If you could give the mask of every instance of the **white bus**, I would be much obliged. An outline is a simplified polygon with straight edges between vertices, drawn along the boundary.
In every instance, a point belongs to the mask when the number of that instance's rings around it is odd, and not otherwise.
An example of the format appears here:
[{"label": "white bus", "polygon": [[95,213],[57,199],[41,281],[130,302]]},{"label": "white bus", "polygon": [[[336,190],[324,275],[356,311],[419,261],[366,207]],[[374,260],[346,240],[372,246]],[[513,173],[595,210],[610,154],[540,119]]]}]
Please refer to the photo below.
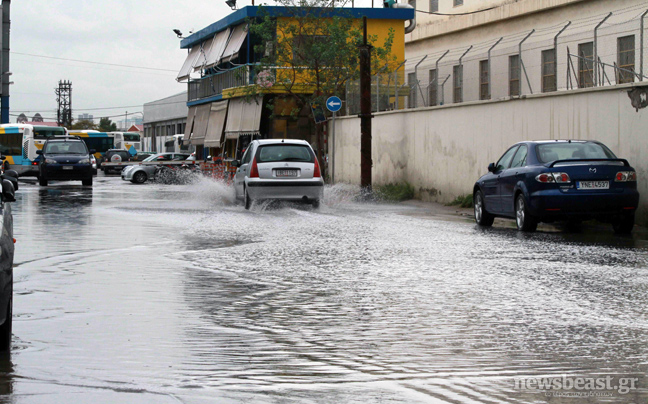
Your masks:
[{"label": "white bus", "polygon": [[162,137],[164,138],[158,138],[158,152],[177,153],[191,153],[195,150],[195,146],[188,144],[183,143],[184,134],[175,134],[177,135]]},{"label": "white bus", "polygon": [[114,146],[116,149],[120,149],[128,151],[131,155],[135,155],[138,152],[143,150],[142,148],[141,137],[139,133],[135,132],[108,132],[108,135],[114,137]]},{"label": "white bus", "polygon": [[4,124],[0,126],[0,154],[7,158],[3,163],[3,169],[13,169],[21,176],[38,176],[38,164],[36,151],[42,149],[44,143],[49,137],[67,135],[67,130],[63,127],[56,127],[25,124]]}]

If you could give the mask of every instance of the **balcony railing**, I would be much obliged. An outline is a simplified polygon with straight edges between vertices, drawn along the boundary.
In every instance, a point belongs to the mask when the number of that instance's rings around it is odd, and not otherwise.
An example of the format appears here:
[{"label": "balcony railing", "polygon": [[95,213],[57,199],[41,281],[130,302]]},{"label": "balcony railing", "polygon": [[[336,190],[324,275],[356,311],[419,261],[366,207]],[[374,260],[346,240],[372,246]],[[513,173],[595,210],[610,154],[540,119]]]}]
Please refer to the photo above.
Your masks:
[{"label": "balcony railing", "polygon": [[198,79],[190,80],[188,84],[188,100],[189,102],[207,98],[221,94],[226,89],[244,86],[251,83],[250,72],[250,65],[244,65],[233,69]]}]

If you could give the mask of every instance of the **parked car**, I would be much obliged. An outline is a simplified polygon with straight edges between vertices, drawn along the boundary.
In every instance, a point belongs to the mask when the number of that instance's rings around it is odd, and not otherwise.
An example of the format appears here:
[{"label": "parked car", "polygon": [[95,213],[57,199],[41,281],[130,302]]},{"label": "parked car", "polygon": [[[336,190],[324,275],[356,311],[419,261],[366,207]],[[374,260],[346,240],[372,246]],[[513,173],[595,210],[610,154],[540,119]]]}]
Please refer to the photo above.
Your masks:
[{"label": "parked car", "polygon": [[253,201],[264,199],[299,201],[312,204],[315,208],[319,207],[323,192],[324,183],[322,178],[319,164],[314,152],[308,142],[301,140],[272,140],[254,140],[247,148],[241,160],[232,161],[233,166],[238,167],[234,176],[234,185],[237,199],[244,201],[245,208],[249,209]]},{"label": "parked car", "polygon": [[[139,184],[143,183],[150,179],[154,178],[156,173],[156,165],[146,165],[133,165],[125,167],[122,172],[121,177],[124,180]],[[177,161],[185,160],[190,155],[185,153],[159,153],[150,156],[142,161],[145,162],[154,162]]]},{"label": "parked car", "polygon": [[0,236],[0,272],[3,276],[0,276],[0,351],[5,352],[10,350],[12,331],[13,269],[14,248],[13,231],[13,218],[11,209],[9,202],[15,202],[15,191],[13,185],[18,176],[14,170],[7,170],[1,176],[1,182],[2,188],[0,194],[0,201],[2,220],[2,232]]},{"label": "parked car", "polygon": [[68,181],[81,180],[83,185],[91,186],[93,182],[93,170],[90,156],[95,150],[88,150],[85,142],[76,136],[68,136],[58,137],[49,137],[44,144],[42,150],[38,150],[36,153],[42,156],[39,165],[39,182],[41,186],[47,186],[50,180],[59,180]]},{"label": "parked car", "polygon": [[611,223],[616,233],[626,234],[632,231],[639,200],[636,171],[626,160],[617,158],[612,151],[600,142],[592,141],[561,140],[557,141],[531,141],[518,143],[509,148],[496,163],[491,163],[488,168],[489,173],[481,177],[474,185],[473,195],[475,220],[481,226],[491,226],[495,217],[515,218],[518,230],[535,232],[538,222],[566,221],[574,224],[592,218]]},{"label": "parked car", "polygon": [[[131,161],[132,157],[128,151],[120,149],[108,149],[103,158],[103,162],[108,162],[119,163],[124,162]],[[107,167],[102,164],[101,169],[106,174],[113,172],[119,172],[123,169],[120,167]]]}]

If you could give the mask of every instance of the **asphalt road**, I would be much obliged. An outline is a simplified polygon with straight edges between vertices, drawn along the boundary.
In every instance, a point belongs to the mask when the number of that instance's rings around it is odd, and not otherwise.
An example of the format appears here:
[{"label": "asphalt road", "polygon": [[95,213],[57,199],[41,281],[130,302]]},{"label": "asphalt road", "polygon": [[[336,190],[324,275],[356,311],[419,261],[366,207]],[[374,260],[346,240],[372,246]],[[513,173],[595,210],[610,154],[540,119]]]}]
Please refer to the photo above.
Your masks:
[{"label": "asphalt road", "polygon": [[[470,219],[448,215],[448,210],[424,204],[369,204],[354,202],[355,189],[344,185],[327,188],[321,211],[294,205],[257,205],[249,212],[233,202],[231,188],[206,180],[190,185],[129,184],[116,177],[98,177],[93,188],[62,182],[43,189],[34,183],[22,183],[14,206],[16,249],[13,347],[11,356],[0,361],[0,401],[11,403],[526,403],[599,402],[646,403],[648,382],[648,245],[641,236],[617,237],[610,229],[595,227],[573,235],[545,226],[536,234],[520,234],[504,221],[491,229],[478,229]],[[549,377],[577,383],[578,378],[609,378],[610,384],[601,390],[596,384],[569,389],[539,389],[536,384]],[[583,394],[574,399],[563,393]]]}]

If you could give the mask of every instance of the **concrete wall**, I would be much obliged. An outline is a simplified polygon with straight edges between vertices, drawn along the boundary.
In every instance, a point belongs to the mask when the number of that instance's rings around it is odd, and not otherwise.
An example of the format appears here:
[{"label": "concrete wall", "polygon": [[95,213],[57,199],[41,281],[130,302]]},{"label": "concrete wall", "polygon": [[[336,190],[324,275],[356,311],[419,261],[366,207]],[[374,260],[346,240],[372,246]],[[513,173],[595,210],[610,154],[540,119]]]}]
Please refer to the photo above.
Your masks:
[{"label": "concrete wall", "polygon": [[[406,181],[415,186],[418,198],[448,203],[457,196],[471,193],[474,182],[487,171],[488,164],[496,161],[511,144],[524,140],[559,139],[593,139],[601,141],[620,157],[628,159],[638,172],[638,187],[643,196],[640,211],[641,220],[648,220],[648,109],[635,110],[627,93],[635,87],[648,90],[648,85],[631,84],[619,86],[535,95],[514,99],[487,101],[378,113],[373,120],[373,184],[396,183]],[[360,183],[360,120],[356,116],[336,119],[333,160],[335,182]]]}]

